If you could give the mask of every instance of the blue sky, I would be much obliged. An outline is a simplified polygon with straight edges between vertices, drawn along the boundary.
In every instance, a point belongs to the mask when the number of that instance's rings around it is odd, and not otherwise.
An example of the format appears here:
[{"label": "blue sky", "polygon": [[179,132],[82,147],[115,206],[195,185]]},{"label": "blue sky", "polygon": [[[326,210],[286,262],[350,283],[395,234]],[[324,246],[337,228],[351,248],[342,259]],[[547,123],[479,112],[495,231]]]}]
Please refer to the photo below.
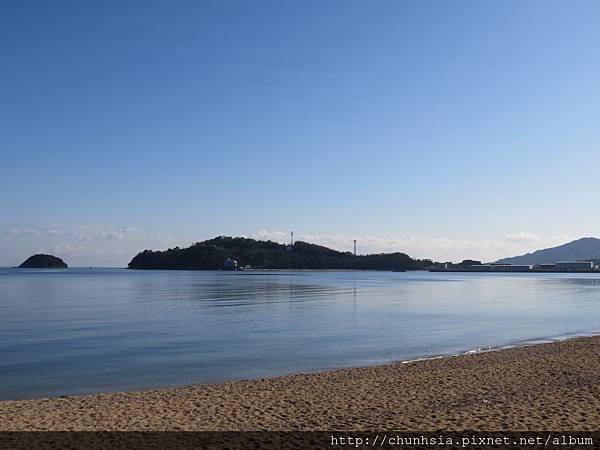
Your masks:
[{"label": "blue sky", "polygon": [[358,238],[360,251],[399,251],[440,260],[474,257],[488,260],[599,233],[598,172],[600,165],[600,2],[518,1],[500,2],[317,1],[31,2],[4,1],[0,7],[0,212],[0,265],[15,265],[34,251],[52,251],[76,265],[123,265],[140,249],[182,245],[224,233],[285,240],[290,229],[303,238],[345,250]]}]

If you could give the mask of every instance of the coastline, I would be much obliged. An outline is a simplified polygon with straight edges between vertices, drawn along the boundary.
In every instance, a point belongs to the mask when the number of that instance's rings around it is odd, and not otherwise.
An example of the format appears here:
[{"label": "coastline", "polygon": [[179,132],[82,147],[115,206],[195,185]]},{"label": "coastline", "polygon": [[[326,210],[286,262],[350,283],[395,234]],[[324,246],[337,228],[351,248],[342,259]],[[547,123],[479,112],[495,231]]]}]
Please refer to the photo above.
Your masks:
[{"label": "coastline", "polygon": [[460,355],[399,362],[384,365],[291,375],[273,378],[141,391],[29,400],[0,400],[0,431],[65,430],[89,431],[108,430],[138,431],[143,430],[234,431],[339,430],[401,429],[406,431],[471,430],[521,430],[528,429],[597,431],[600,415],[600,335],[508,348],[483,350]]}]

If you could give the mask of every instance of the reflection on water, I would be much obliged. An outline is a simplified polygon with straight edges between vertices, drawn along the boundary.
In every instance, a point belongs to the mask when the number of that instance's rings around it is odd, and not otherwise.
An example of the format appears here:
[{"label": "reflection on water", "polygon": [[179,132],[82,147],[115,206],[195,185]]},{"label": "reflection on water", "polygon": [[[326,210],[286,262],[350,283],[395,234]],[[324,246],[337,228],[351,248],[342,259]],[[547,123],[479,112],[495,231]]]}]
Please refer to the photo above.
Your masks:
[{"label": "reflection on water", "polygon": [[0,269],[0,398],[20,398],[142,388],[268,376],[294,372],[380,363],[440,354],[450,354],[488,346],[501,346],[531,340],[589,333],[600,330],[600,277],[588,274],[479,274],[340,272],[241,272],[143,271],[80,269],[51,271]]}]

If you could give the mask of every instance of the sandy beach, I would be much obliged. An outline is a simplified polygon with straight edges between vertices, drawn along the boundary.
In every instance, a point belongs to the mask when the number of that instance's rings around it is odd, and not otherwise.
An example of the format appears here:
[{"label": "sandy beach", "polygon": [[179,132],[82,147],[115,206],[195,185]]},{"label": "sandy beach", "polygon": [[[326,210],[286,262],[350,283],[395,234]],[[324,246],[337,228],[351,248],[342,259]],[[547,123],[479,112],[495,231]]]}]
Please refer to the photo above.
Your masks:
[{"label": "sandy beach", "polygon": [[332,430],[489,430],[598,430],[600,421],[600,336],[511,349],[407,363],[286,376],[277,378],[135,392],[103,394],[75,397],[0,402],[0,430]]}]

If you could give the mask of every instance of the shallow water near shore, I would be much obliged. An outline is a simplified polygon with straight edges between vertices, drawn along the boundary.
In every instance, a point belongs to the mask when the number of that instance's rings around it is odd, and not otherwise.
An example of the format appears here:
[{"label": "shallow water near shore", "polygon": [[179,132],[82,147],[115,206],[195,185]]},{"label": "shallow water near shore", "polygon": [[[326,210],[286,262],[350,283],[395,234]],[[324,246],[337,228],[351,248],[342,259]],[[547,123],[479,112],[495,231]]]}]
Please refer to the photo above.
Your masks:
[{"label": "shallow water near shore", "polygon": [[494,348],[596,333],[600,328],[600,275],[591,274],[459,274],[416,272],[250,272],[132,271],[121,269],[24,270],[0,268],[0,399],[15,399],[140,389],[281,375],[461,353],[480,348]]}]

